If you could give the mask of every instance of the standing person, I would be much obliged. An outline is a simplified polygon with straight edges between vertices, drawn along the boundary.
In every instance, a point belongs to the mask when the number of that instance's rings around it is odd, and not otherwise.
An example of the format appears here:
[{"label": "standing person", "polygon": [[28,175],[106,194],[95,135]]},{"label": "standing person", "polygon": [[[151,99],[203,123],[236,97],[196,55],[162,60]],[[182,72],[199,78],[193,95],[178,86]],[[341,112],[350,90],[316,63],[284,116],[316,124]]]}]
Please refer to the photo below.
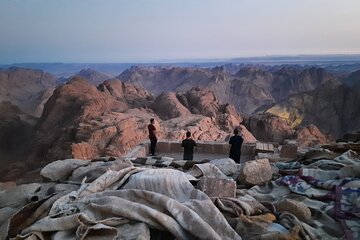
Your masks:
[{"label": "standing person", "polygon": [[184,152],[183,159],[186,160],[193,160],[193,152],[195,145],[196,147],[196,143],[191,137],[191,133],[192,132],[188,131],[186,133],[186,140],[185,138],[182,142],[182,147],[184,148]]},{"label": "standing person", "polygon": [[151,143],[150,146],[150,152],[152,156],[155,156],[156,143],[157,143],[156,129],[154,125],[155,121],[153,118],[151,119],[150,120],[150,124],[148,125],[149,137]]},{"label": "standing person", "polygon": [[236,127],[236,129],[234,129],[234,136],[231,137],[229,141],[229,143],[231,146],[229,156],[229,158],[232,158],[236,163],[240,163],[241,149],[241,145],[242,147],[243,140],[242,136],[239,135],[239,131]]}]

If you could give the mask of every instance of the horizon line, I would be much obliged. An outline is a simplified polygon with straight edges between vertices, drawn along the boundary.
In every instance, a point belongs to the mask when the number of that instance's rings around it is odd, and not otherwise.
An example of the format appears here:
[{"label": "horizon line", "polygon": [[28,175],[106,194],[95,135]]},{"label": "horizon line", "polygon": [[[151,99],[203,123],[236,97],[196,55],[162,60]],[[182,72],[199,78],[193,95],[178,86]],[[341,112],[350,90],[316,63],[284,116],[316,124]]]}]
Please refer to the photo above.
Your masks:
[{"label": "horizon line", "polygon": [[[359,57],[360,62],[360,53],[336,53],[334,54],[330,53],[328,54],[288,54],[290,55],[280,54],[263,55],[253,56],[232,57],[214,58],[206,58],[170,59],[147,60],[141,61],[140,60],[136,61],[115,61],[111,62],[106,61],[92,62],[68,61],[70,62],[62,61],[47,61],[49,62],[43,61],[15,62],[9,63],[0,63],[0,65],[28,64],[164,64],[187,63],[201,63],[224,62],[228,62],[242,60],[249,60],[253,59],[256,60],[267,59],[290,58],[302,58],[306,57],[310,58],[323,57]],[[351,60],[355,62],[355,59]]]}]

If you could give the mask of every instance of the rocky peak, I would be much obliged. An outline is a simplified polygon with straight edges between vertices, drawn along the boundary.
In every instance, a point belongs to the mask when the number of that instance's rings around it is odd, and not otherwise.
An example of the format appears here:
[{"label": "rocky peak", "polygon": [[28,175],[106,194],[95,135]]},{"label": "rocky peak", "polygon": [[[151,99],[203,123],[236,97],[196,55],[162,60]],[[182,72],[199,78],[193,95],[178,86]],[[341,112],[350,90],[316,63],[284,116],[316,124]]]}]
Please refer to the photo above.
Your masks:
[{"label": "rocky peak", "polygon": [[150,106],[161,119],[166,120],[179,117],[184,117],[189,115],[192,113],[185,106],[181,104],[176,95],[174,92],[162,92],[164,93],[160,94]]},{"label": "rocky peak", "polygon": [[43,113],[39,121],[39,125],[47,125],[49,126],[54,125],[54,129],[58,129],[58,126],[67,125],[68,121],[76,119],[84,114],[89,115],[96,115],[106,106],[113,106],[113,100],[106,97],[104,93],[99,92],[95,86],[91,84],[85,79],[76,75],[70,81],[63,85],[58,87],[45,105]]},{"label": "rocky peak", "polygon": [[215,95],[210,89],[198,87],[195,87],[183,94],[179,93],[178,92],[177,97],[182,104],[183,105],[190,110],[191,113],[205,115],[203,116],[215,117],[219,111],[220,108],[219,103]]},{"label": "rocky peak", "polygon": [[85,69],[83,69],[78,73],[76,75],[86,79],[91,83],[95,85],[98,85],[108,79],[110,79],[110,77],[102,73],[101,73],[89,68]]},{"label": "rocky peak", "polygon": [[130,105],[128,106],[135,107],[143,107],[148,105],[149,101],[153,100],[153,98],[151,94],[141,87],[131,84],[125,83],[117,79],[110,79],[112,80],[107,80],[102,84],[99,85],[98,90],[109,94],[113,97],[119,101],[124,101]]},{"label": "rocky peak", "polygon": [[43,105],[51,94],[55,86],[55,79],[52,75],[41,70],[36,70],[14,67],[6,69],[0,69],[0,101],[8,101],[17,106],[24,112],[33,116],[38,117],[40,116],[42,111]]},{"label": "rocky peak", "polygon": [[253,78],[261,76],[270,76],[270,73],[267,71],[259,67],[255,66],[249,66],[242,68],[234,75],[237,77],[243,78],[246,77],[251,77]]}]

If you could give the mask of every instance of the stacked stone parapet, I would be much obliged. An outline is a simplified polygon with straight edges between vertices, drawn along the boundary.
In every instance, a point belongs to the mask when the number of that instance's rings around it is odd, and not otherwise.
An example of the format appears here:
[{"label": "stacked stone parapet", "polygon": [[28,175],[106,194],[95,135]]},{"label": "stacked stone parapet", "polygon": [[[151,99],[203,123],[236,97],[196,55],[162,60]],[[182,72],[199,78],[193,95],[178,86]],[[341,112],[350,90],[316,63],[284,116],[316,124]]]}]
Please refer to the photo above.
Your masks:
[{"label": "stacked stone parapet", "polygon": [[[227,142],[209,141],[196,141],[197,145],[194,150],[194,154],[198,153],[209,154],[224,155],[224,157],[228,156],[230,148],[230,146]],[[179,153],[184,151],[181,145],[181,141],[163,140],[157,141],[156,150],[159,153]],[[143,157],[149,155],[149,149],[150,141],[144,141],[138,145],[133,148],[125,157]],[[254,156],[255,150],[255,143],[244,143],[242,146],[242,155]]]}]

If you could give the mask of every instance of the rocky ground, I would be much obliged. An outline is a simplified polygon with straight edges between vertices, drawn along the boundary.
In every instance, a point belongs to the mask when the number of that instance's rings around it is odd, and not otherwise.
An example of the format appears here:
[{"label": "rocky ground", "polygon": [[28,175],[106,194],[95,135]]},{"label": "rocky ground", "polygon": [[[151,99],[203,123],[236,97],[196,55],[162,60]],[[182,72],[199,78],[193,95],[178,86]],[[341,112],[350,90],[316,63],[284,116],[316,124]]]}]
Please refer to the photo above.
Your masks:
[{"label": "rocky ground", "polygon": [[165,156],[152,158],[130,156],[126,158],[103,157],[85,160],[75,159],[66,159],[53,162],[44,167],[40,172],[43,182],[18,185],[13,182],[0,183],[0,239],[12,238],[17,239],[126,239],[360,239],[360,156],[355,150],[360,151],[360,133],[344,136],[343,142],[326,145],[322,148],[298,149],[296,145],[290,144],[279,146],[277,151],[269,148],[265,151],[257,151],[255,159],[239,164],[228,158],[212,160],[189,161],[175,160]]}]

